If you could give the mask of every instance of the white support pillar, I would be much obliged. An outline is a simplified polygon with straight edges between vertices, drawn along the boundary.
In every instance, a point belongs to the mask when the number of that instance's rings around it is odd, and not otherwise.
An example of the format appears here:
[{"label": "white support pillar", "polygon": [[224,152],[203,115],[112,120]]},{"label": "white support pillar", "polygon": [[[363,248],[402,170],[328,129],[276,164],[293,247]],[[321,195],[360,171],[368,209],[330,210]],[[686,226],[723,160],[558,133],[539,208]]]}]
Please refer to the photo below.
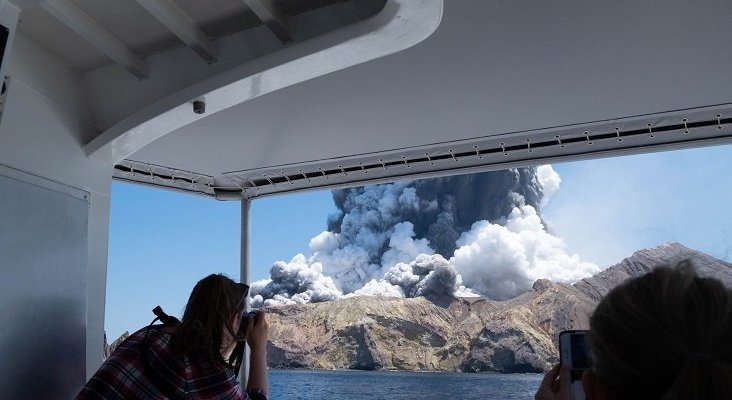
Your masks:
[{"label": "white support pillar", "polygon": [[[247,198],[242,198],[241,203],[241,221],[240,254],[240,282],[250,284],[249,246],[250,228],[250,200]],[[246,387],[247,381],[249,374],[249,364],[250,350],[248,346],[245,346],[245,351],[240,372],[240,380],[243,391]],[[247,310],[251,307],[248,295],[245,300],[245,306]]]}]

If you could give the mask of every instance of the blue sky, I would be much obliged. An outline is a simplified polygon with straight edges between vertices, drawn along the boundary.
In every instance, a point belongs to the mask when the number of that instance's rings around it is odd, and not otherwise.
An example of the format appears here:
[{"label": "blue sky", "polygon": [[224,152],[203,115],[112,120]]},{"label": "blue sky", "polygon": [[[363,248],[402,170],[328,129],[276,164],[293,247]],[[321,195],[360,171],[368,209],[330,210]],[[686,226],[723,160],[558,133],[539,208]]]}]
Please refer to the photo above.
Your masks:
[{"label": "blue sky", "polygon": [[[669,241],[678,241],[688,246],[727,260],[732,257],[732,213],[728,210],[732,200],[732,177],[729,173],[732,145],[593,160],[552,165],[562,179],[561,187],[541,212],[552,232],[566,241],[569,251],[604,268],[619,261],[636,250]],[[153,320],[151,309],[158,304],[173,315],[181,315],[191,289],[200,278],[211,273],[222,272],[235,279],[239,278],[240,202],[220,202],[208,198],[131,184],[114,182],[113,186],[105,328],[111,342],[126,330],[134,331]],[[310,238],[325,230],[327,217],[335,211],[329,190],[256,199],[251,206],[251,260],[253,280],[267,278],[270,265],[277,260],[288,260],[297,253],[307,253]]]},{"label": "blue sky", "polygon": [[729,209],[732,202],[732,146],[719,146],[689,150],[646,154],[553,165],[563,181],[560,189],[542,212],[556,235],[564,239],[570,250],[603,267],[616,263],[636,250],[669,241],[676,241],[719,258],[729,260],[732,255],[732,214]]}]

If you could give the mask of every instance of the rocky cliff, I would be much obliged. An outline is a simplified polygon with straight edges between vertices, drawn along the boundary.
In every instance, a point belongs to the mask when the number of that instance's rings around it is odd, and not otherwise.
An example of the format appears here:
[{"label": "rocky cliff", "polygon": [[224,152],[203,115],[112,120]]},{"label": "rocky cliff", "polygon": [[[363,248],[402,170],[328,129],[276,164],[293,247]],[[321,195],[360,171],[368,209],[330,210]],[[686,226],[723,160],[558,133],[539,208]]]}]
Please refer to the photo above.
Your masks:
[{"label": "rocky cliff", "polygon": [[674,264],[682,260],[693,260],[693,264],[698,274],[702,276],[709,276],[720,280],[728,287],[732,287],[732,265],[708,255],[686,247],[678,243],[668,243],[653,248],[640,250],[617,264],[589,278],[583,279],[572,286],[597,302],[613,288],[629,278],[647,273],[655,266],[662,265]]},{"label": "rocky cliff", "polygon": [[275,368],[358,369],[367,370],[383,369],[482,372],[541,372],[557,361],[557,335],[564,329],[587,329],[590,314],[603,295],[626,279],[644,274],[657,265],[685,258],[693,258],[701,275],[717,277],[732,288],[732,265],[677,244],[673,243],[636,252],[632,256],[596,275],[571,285],[559,284],[544,280],[535,281],[532,290],[508,301],[493,301],[481,298],[421,297],[417,298],[355,297],[330,302],[271,308],[267,310],[272,320],[267,364]]},{"label": "rocky cliff", "polygon": [[107,337],[105,332],[104,338],[103,349],[103,359],[107,359],[113,352],[117,346],[130,336],[130,333],[126,330],[122,335],[110,344],[107,343]]}]

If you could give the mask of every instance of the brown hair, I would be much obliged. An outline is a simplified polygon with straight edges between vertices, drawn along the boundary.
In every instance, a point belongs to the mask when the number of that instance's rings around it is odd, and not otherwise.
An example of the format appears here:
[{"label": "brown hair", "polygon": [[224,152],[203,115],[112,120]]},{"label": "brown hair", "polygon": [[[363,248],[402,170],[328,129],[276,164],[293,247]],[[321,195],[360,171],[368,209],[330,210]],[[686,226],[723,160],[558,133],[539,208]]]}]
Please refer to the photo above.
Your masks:
[{"label": "brown hair", "polygon": [[593,372],[607,390],[610,399],[628,399],[699,400],[728,399],[732,390],[732,292],[716,279],[698,277],[689,262],[684,260],[674,268],[660,267],[645,275],[628,281],[612,290],[600,303],[590,319],[591,330],[589,337],[593,358]]},{"label": "brown hair", "polygon": [[244,299],[248,292],[248,286],[240,284],[221,274],[213,274],[204,278],[197,283],[191,293],[181,322],[171,339],[171,346],[174,352],[182,354],[201,355],[209,357],[213,360],[225,363],[221,354],[224,329],[233,337],[237,336],[238,327],[233,327],[231,323],[233,314],[242,312],[244,308]]}]

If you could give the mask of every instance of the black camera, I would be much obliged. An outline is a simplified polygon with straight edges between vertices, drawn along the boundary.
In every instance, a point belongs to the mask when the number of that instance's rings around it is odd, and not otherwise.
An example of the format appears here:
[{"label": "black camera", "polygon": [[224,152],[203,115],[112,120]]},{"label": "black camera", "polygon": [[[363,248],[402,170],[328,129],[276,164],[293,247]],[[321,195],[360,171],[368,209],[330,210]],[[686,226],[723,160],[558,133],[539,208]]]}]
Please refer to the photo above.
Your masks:
[{"label": "black camera", "polygon": [[238,336],[239,340],[244,340],[246,337],[250,319],[255,317],[256,316],[256,312],[255,311],[251,311],[242,315],[242,316],[237,336]]}]

